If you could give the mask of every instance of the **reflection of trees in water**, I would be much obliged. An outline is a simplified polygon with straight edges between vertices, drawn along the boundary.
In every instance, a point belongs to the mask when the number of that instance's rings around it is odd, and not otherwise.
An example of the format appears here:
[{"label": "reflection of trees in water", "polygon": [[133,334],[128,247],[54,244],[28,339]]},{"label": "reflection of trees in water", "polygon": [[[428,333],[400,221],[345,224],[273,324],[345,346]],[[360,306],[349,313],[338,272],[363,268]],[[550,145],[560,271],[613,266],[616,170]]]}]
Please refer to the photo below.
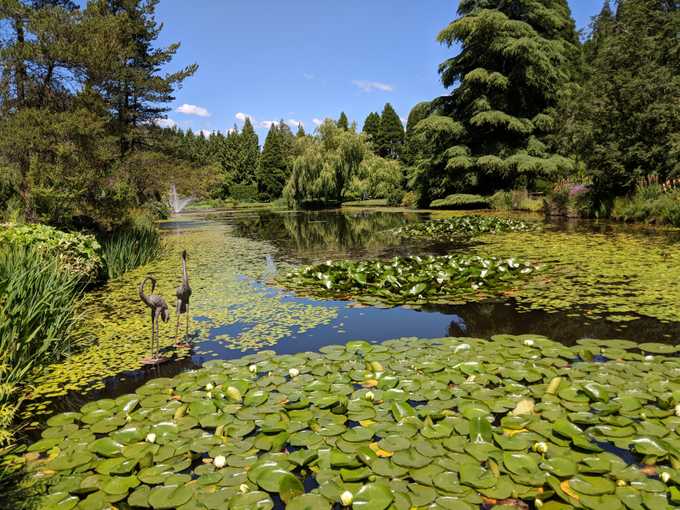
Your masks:
[{"label": "reflection of trees in water", "polygon": [[450,323],[447,334],[451,336],[468,336],[486,338],[496,334],[525,334],[529,333],[543,335],[571,346],[580,338],[592,338],[605,339],[609,338],[626,339],[643,342],[648,341],[671,342],[680,336],[680,323],[664,323],[652,318],[643,317],[633,322],[622,324],[601,319],[591,319],[586,316],[572,311],[568,313],[550,313],[539,311],[519,312],[512,303],[502,302],[483,302],[457,306],[449,305],[434,305],[422,307],[424,311],[444,313],[458,316]]},{"label": "reflection of trees in water", "polygon": [[271,241],[281,247],[286,255],[306,261],[318,260],[328,257],[336,258],[349,257],[386,257],[410,254],[414,249],[394,234],[393,230],[408,223],[418,221],[421,217],[415,213],[391,213],[375,211],[345,212],[330,212],[271,213],[265,212],[234,219],[237,234],[243,236]]}]

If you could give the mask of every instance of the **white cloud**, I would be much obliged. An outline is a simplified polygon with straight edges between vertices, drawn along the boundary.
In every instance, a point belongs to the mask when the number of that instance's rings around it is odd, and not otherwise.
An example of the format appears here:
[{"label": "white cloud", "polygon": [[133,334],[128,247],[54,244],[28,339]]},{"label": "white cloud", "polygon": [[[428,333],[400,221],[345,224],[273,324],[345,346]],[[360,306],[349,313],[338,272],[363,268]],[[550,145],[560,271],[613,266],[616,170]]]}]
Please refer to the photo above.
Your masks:
[{"label": "white cloud", "polygon": [[226,130],[227,135],[228,134],[231,134],[236,132],[236,129],[234,128],[230,128]]},{"label": "white cloud", "polygon": [[290,126],[296,128],[301,125],[302,127],[303,125],[304,128],[305,124],[303,121],[295,119],[289,119],[285,122]]},{"label": "white cloud", "polygon": [[160,118],[162,119],[157,119],[155,122],[156,125],[162,128],[172,128],[176,126],[177,122],[174,120],[170,118]]},{"label": "white cloud", "polygon": [[357,80],[353,80],[352,83],[357,87],[363,91],[366,92],[380,91],[383,92],[391,92],[394,90],[394,86],[390,84],[379,82],[373,81]]},{"label": "white cloud", "polygon": [[273,120],[267,120],[259,122],[259,127],[267,129],[270,129],[272,125],[274,125],[278,124],[278,122]]},{"label": "white cloud", "polygon": [[252,123],[253,119],[253,118],[251,115],[241,112],[239,112],[235,114],[235,118],[240,121],[244,123],[246,119],[250,119]]},{"label": "white cloud", "polygon": [[188,104],[184,104],[179,107],[176,111],[188,115],[193,115],[201,117],[209,117],[210,115],[209,111],[206,108],[195,105]]},{"label": "white cloud", "polygon": [[313,123],[317,126],[319,126],[323,124],[323,120],[318,118],[314,118],[313,121]]}]

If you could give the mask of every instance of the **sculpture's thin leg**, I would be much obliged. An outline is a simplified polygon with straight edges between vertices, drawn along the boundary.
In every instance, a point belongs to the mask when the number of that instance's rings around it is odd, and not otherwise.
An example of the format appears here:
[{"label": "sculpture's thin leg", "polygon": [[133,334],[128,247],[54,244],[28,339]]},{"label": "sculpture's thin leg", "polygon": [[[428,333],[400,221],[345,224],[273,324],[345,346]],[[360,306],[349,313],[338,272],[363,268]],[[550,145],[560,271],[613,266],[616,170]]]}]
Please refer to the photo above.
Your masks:
[{"label": "sculpture's thin leg", "polygon": [[180,325],[180,305],[179,300],[176,309],[177,320],[176,321],[175,339],[175,343],[177,343],[179,327]]},{"label": "sculpture's thin leg", "polygon": [[186,324],[185,337],[185,341],[189,342],[189,322],[190,318],[189,313],[189,305],[187,302],[186,309]]},{"label": "sculpture's thin leg", "polygon": [[155,315],[153,310],[151,310],[151,327],[152,325],[151,332],[151,359],[153,359],[154,355],[154,347],[155,327]]}]

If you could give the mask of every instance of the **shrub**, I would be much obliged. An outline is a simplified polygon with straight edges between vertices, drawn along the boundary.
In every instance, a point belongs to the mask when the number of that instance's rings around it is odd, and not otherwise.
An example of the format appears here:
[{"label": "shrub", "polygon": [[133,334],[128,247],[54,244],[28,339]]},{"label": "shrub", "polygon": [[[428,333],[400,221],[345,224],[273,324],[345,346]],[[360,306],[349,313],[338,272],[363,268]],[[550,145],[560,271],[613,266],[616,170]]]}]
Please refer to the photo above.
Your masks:
[{"label": "shrub", "polygon": [[230,198],[239,201],[257,201],[259,196],[258,189],[256,184],[232,184],[229,189]]},{"label": "shrub", "polygon": [[589,217],[594,215],[596,211],[592,194],[589,186],[581,183],[576,183],[565,179],[555,184],[552,190],[548,195],[545,201],[544,209],[547,215],[552,216],[581,217]]},{"label": "shrub", "polygon": [[34,252],[46,257],[55,257],[58,264],[69,272],[78,276],[82,281],[93,282],[99,278],[102,267],[102,262],[99,251],[101,247],[94,236],[80,233],[67,233],[45,225],[37,224],[0,226],[0,243],[3,247],[32,248]]},{"label": "shrub", "polygon": [[505,191],[497,191],[490,199],[492,208],[496,210],[514,210],[538,212],[543,209],[543,200],[531,197],[526,189],[517,189],[519,190]]},{"label": "shrub", "polygon": [[420,199],[419,195],[416,192],[410,191],[405,193],[401,201],[401,206],[408,208],[416,208]]},{"label": "shrub", "polygon": [[472,209],[485,209],[491,206],[490,200],[487,198],[479,195],[459,194],[452,194],[443,199],[435,200],[430,204],[430,208],[435,209],[471,210]]},{"label": "shrub", "polygon": [[136,225],[131,225],[116,232],[103,242],[102,255],[106,274],[109,279],[116,278],[130,270],[148,263],[158,257],[161,251],[161,242],[160,233],[155,225],[141,223]]}]

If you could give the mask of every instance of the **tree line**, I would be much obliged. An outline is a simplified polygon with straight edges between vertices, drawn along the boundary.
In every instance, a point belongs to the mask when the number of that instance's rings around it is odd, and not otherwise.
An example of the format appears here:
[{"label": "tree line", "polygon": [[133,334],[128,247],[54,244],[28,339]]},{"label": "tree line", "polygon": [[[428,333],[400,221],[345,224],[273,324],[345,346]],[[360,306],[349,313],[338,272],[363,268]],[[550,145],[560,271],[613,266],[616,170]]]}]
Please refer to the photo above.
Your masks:
[{"label": "tree line", "polygon": [[405,127],[391,104],[367,116],[361,129],[342,112],[337,120],[328,119],[311,134],[299,125],[295,133],[285,122],[273,123],[262,146],[250,120],[226,133],[201,134],[158,126],[181,83],[197,71],[196,65],[164,73],[180,45],[156,46],[160,28],[154,17],[158,0],[89,0],[82,9],[69,0],[2,0],[1,5],[3,40],[0,56],[0,204],[5,211],[18,210],[27,217],[59,225],[93,225],[109,229],[128,211],[158,204],[170,182],[176,181],[180,192],[205,196],[273,200],[283,197],[296,206],[328,206],[350,199],[383,198],[394,204],[421,205],[459,192],[489,195],[499,190],[550,191],[557,182],[569,181],[588,188],[593,209],[607,211],[615,197],[631,193],[641,179],[652,177],[662,182],[680,176],[680,4],[670,0],[607,0],[586,34],[578,34],[567,0],[460,0],[457,15],[437,36],[440,43],[460,49],[438,67],[443,85],[451,92],[413,106]]}]

